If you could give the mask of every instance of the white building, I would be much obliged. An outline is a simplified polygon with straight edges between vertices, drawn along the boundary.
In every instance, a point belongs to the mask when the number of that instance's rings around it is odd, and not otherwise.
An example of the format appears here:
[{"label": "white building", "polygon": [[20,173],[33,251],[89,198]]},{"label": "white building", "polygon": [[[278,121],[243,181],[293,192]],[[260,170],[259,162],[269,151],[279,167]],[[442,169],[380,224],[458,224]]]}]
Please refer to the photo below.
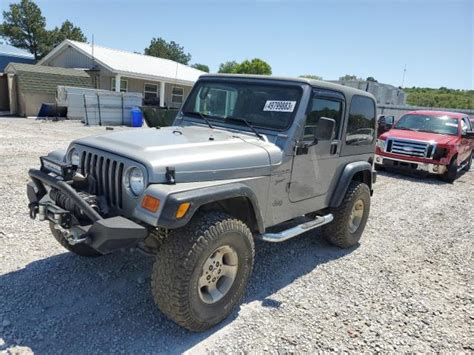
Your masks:
[{"label": "white building", "polygon": [[67,68],[84,69],[91,75],[95,88],[126,92],[142,92],[144,99],[144,104],[153,105],[158,105],[162,107],[180,107],[194,83],[204,72],[171,60],[120,50],[69,40],[65,40],[40,61],[37,65]]}]

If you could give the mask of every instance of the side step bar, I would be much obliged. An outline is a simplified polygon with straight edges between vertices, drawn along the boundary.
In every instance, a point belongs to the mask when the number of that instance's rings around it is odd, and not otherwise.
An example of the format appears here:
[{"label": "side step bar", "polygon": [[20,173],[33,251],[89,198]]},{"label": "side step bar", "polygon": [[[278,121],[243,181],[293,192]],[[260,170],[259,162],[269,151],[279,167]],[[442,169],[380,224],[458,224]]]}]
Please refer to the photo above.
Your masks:
[{"label": "side step bar", "polygon": [[469,161],[465,161],[465,162],[461,164],[461,165],[457,170],[458,174],[460,172],[468,165]]},{"label": "side step bar", "polygon": [[330,223],[334,218],[332,214],[328,214],[323,216],[317,216],[317,218],[311,221],[301,224],[280,232],[276,233],[268,233],[257,235],[258,239],[268,242],[282,242],[297,236],[301,234],[324,225]]}]

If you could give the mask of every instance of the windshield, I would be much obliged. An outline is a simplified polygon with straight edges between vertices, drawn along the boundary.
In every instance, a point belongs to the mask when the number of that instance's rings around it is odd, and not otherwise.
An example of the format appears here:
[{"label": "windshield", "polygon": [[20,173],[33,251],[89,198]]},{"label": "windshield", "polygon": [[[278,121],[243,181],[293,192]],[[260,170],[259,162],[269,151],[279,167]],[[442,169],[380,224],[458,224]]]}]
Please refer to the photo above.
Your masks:
[{"label": "windshield", "polygon": [[[183,108],[183,113],[197,117],[204,115],[210,120],[224,122],[228,119],[245,119],[251,126],[270,129],[283,130],[290,126],[302,94],[302,88],[295,86],[283,86],[272,84],[257,84],[241,82],[222,82],[202,81],[197,84]],[[231,120],[235,123],[239,124],[244,121]]]},{"label": "windshield", "polygon": [[412,114],[408,114],[403,116],[402,116],[394,128],[399,129],[433,133],[452,135],[458,135],[458,120],[447,116],[438,116],[440,117]]}]

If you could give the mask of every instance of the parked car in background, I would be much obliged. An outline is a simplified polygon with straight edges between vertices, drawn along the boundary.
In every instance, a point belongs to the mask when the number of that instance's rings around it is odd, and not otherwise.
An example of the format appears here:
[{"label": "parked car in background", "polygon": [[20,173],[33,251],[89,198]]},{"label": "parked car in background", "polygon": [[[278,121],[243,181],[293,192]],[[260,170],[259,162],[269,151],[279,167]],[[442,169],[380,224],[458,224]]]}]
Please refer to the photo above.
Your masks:
[{"label": "parked car in background", "polygon": [[439,111],[430,111],[411,111],[402,116],[398,122],[388,131],[380,135],[376,144],[375,167],[379,169],[383,167],[391,167],[425,171],[429,173],[438,175],[447,182],[453,182],[462,169],[469,170],[472,163],[474,143],[474,135],[472,122],[467,114]]}]

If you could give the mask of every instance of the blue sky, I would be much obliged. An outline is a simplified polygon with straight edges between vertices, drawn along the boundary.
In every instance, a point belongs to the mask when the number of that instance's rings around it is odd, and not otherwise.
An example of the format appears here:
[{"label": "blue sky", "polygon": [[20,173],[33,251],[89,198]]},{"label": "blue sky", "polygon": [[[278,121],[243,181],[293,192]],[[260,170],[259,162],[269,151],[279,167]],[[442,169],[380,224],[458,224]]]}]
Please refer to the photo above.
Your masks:
[{"label": "blue sky", "polygon": [[[80,26],[90,41],[93,33],[97,44],[133,51],[143,51],[153,37],[160,37],[177,42],[193,55],[191,63],[203,63],[209,65],[212,71],[217,71],[219,64],[228,60],[242,60],[257,57],[266,60],[272,67],[274,75],[296,76],[303,74],[315,74],[327,79],[335,79],[345,74],[355,74],[361,77],[373,76],[379,81],[399,85],[402,81],[403,67],[407,66],[405,86],[447,87],[465,89],[474,89],[474,0],[433,1],[421,0],[387,1],[382,0],[284,1],[269,0],[253,1],[180,1],[58,0],[36,0],[47,20],[47,27],[51,28],[67,19]],[[9,0],[1,0],[1,10],[8,8]]]}]

